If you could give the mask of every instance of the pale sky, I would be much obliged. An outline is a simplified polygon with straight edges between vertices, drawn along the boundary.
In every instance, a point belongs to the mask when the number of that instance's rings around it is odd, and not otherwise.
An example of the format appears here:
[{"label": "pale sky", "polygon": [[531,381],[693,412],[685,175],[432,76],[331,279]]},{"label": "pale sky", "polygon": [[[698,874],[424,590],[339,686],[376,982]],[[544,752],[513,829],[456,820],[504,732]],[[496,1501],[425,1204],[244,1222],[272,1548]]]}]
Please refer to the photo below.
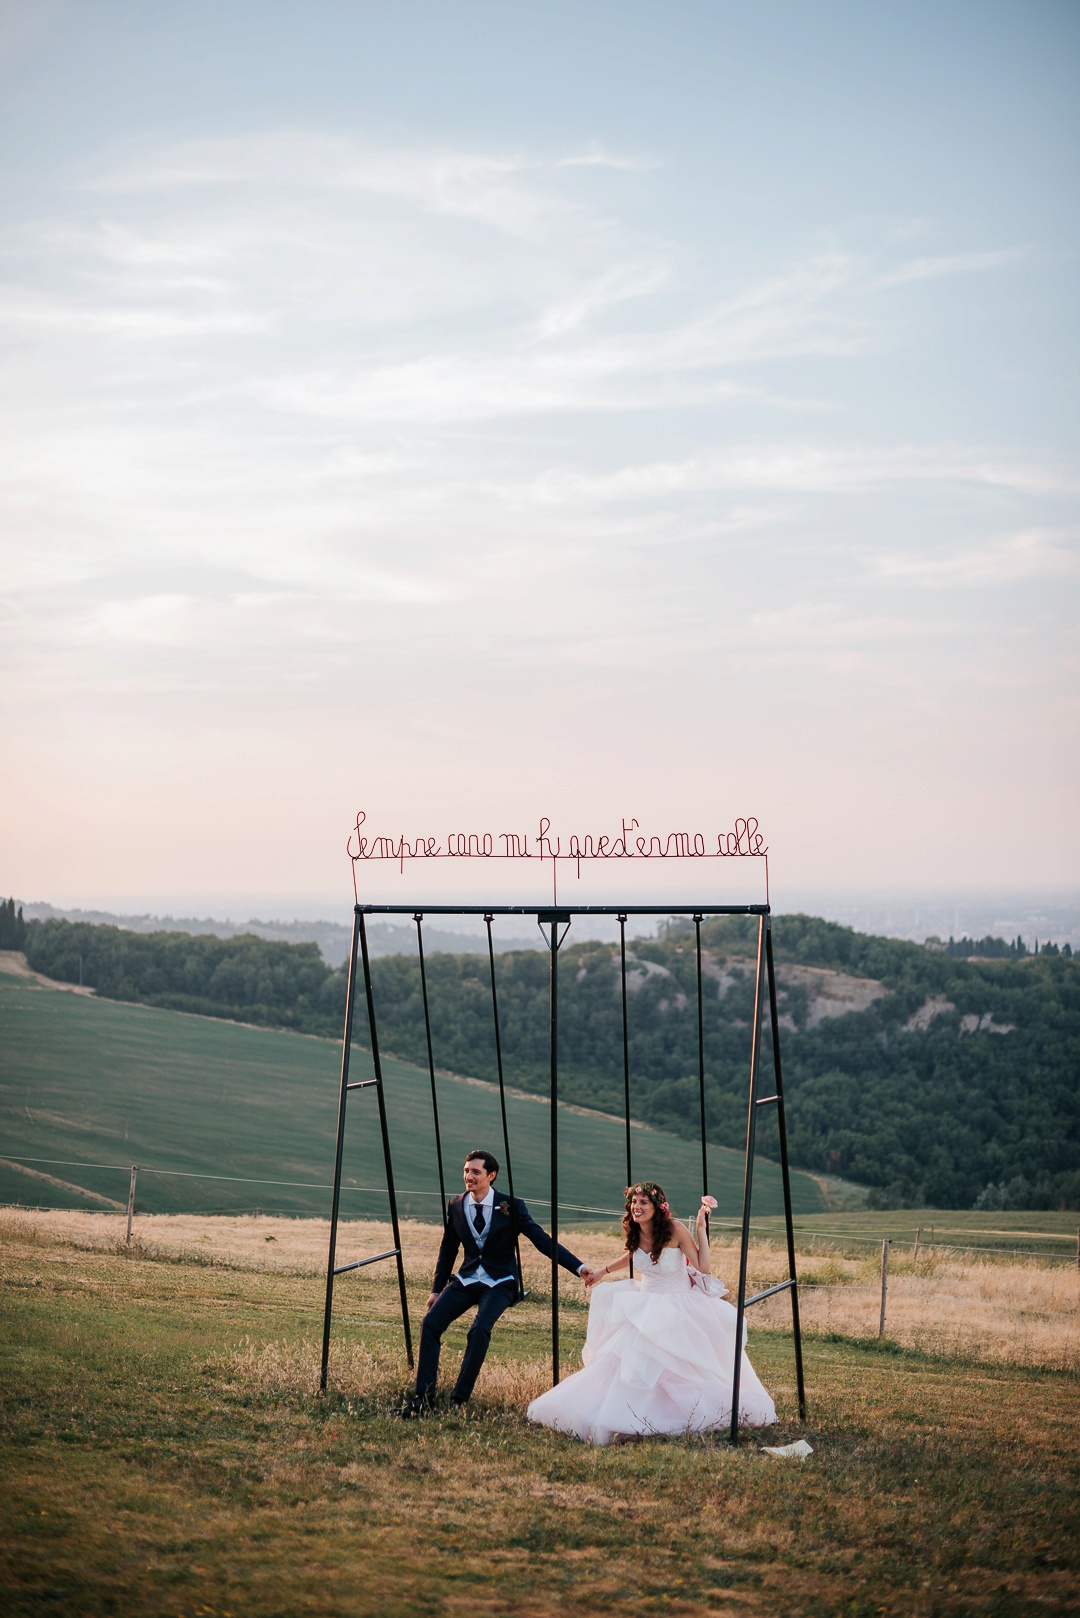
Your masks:
[{"label": "pale sky", "polygon": [[774,889],[1079,886],[1077,751],[1076,173],[1080,8],[1071,0],[909,2],[438,0],[183,0],[0,0],[0,275],[5,758],[3,891],[62,904],[242,903],[248,895],[305,915],[352,895],[344,842],[359,807],[381,831],[534,826],[541,813],[577,831],[617,829],[621,819],[715,831],[753,813],[768,838]]}]

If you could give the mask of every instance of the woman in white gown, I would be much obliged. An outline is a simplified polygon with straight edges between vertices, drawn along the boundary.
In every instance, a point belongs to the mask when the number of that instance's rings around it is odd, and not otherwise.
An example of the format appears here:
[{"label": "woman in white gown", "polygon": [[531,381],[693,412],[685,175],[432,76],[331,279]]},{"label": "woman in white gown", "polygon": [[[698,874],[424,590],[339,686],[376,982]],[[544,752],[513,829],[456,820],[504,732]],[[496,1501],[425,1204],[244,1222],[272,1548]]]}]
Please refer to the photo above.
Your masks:
[{"label": "woman in white gown", "polygon": [[[633,1277],[592,1291],[582,1369],[530,1403],[527,1418],[600,1446],[630,1436],[714,1431],[730,1424],[736,1309],[724,1300],[725,1287],[711,1274],[705,1201],[696,1219],[695,1239],[681,1222],[672,1218],[663,1189],[651,1181],[627,1188],[625,1216],[626,1252],[602,1269],[583,1272],[587,1287],[632,1263]],[[740,1423],[762,1427],[775,1421],[775,1406],[747,1360],[743,1347],[740,1387]]]}]

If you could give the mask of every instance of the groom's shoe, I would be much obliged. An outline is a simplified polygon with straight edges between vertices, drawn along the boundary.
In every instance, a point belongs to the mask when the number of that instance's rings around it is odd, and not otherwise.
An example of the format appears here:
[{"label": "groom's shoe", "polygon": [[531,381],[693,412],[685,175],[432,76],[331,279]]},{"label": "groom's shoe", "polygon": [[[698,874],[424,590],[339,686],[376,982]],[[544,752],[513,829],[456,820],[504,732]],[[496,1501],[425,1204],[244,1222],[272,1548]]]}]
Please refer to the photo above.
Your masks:
[{"label": "groom's shoe", "polygon": [[407,1420],[416,1419],[430,1412],[433,1407],[433,1401],[430,1395],[418,1393],[414,1393],[397,1406],[392,1409],[391,1414],[398,1418]]}]

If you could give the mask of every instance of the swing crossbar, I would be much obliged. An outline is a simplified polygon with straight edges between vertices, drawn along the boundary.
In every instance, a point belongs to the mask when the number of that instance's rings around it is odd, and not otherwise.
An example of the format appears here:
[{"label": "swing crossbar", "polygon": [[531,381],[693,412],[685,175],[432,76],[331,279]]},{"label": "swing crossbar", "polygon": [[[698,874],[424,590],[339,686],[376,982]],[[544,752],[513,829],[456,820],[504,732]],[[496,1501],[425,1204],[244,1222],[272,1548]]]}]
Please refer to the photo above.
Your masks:
[{"label": "swing crossbar", "polygon": [[780,1099],[779,1094],[774,1094],[765,1097],[757,1098],[755,1105],[759,1107],[773,1103],[778,1103]]},{"label": "swing crossbar", "polygon": [[338,1275],[367,1266],[381,1260],[398,1256],[400,1249],[394,1248],[359,1261],[335,1268],[334,1275]]},{"label": "swing crossbar", "polygon": [[[589,916],[650,915],[666,916],[671,915],[703,916],[726,915],[767,916],[771,912],[768,904],[716,905],[709,906],[668,904],[650,905],[622,905],[558,906],[559,915]],[[422,915],[463,915],[550,916],[553,912],[552,904],[522,905],[424,905]],[[417,906],[385,903],[363,903],[354,906],[355,912],[366,914],[399,914],[415,916]]]},{"label": "swing crossbar", "polygon": [[346,1085],[346,1089],[350,1091],[370,1087],[376,1084],[378,1080],[370,1079],[372,1080],[350,1082]]}]

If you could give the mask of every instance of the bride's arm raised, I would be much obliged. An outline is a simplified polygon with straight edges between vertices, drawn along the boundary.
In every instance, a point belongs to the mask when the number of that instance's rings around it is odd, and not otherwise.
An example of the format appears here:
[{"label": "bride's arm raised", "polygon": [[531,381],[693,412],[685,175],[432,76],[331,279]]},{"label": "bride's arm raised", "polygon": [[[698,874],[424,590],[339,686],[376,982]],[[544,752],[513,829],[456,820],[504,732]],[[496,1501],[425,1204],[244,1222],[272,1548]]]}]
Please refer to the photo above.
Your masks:
[{"label": "bride's arm raised", "polygon": [[712,1271],[707,1226],[707,1209],[702,1205],[695,1220],[695,1239],[684,1224],[678,1220],[673,1221],[678,1246],[692,1265],[702,1274],[710,1275]]}]

